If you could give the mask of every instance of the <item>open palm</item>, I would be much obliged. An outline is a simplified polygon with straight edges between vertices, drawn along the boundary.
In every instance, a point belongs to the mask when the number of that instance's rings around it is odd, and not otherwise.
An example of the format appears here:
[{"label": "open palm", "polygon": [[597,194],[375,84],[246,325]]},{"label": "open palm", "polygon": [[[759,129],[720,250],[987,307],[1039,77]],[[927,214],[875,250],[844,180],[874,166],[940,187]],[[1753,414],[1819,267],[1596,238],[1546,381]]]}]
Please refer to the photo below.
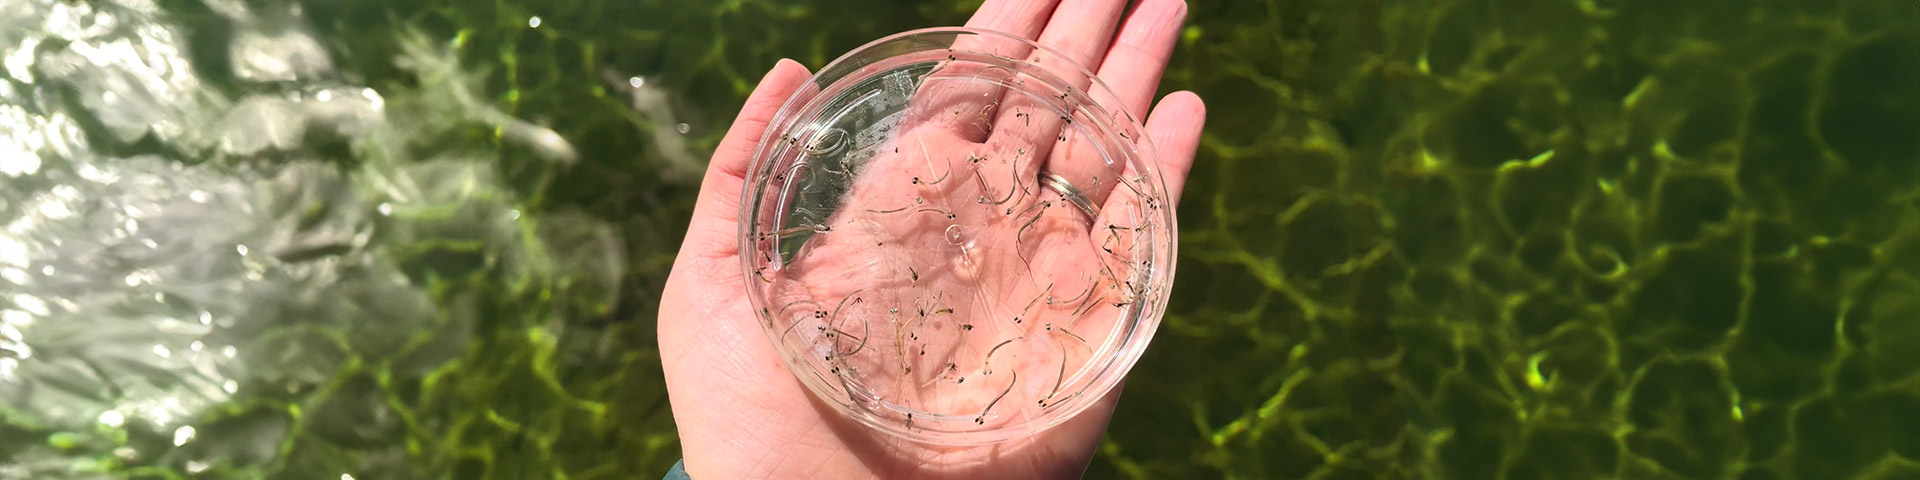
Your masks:
[{"label": "open palm", "polygon": [[[697,478],[824,477],[1054,477],[1075,475],[1085,468],[1120,394],[1117,388],[1073,420],[1035,436],[983,447],[944,447],[916,444],[862,427],[814,397],[789,372],[763,333],[746,295],[736,240],[741,186],[757,141],[781,103],[808,79],[805,68],[784,60],[761,82],[719,148],[706,174],[693,220],[663,296],[659,330],[665,376],[689,471]],[[830,276],[788,278],[792,288],[828,298],[843,298],[874,278],[897,278],[934,289],[965,284],[975,297],[942,298],[955,318],[1030,316],[1027,320],[981,325],[973,343],[1041,335],[1037,331],[1095,314],[1096,307],[1031,312],[993,299],[1085,296],[1101,280],[1055,271],[1051,265],[1102,261],[1061,255],[1035,263],[1027,254],[1050,239],[1085,242],[1087,230],[1107,223],[1037,187],[1035,174],[1043,169],[1076,178],[1076,152],[1048,149],[1046,142],[934,122],[918,122],[895,141],[922,147],[914,161],[876,161],[874,165],[925,165],[863,177],[848,195],[846,211],[895,212],[938,221],[854,222],[821,239],[791,270],[841,272]],[[1132,116],[1144,117],[1186,11],[1182,0],[1146,0],[1121,22],[1126,0],[988,0],[967,26],[1026,36],[1096,71]],[[1160,148],[1159,160],[1170,198],[1177,199],[1202,128],[1204,110],[1198,98],[1185,92],[1168,96],[1152,113],[1145,131]],[[889,358],[914,385],[941,384],[958,390],[970,371],[897,354]],[[961,216],[977,217],[978,231],[966,232],[968,242],[1023,254],[968,257],[946,225]],[[858,260],[892,255],[942,259],[962,267],[917,271]],[[1126,192],[1078,177],[1093,204],[1128,201]],[[987,157],[1013,163],[1011,178],[976,176],[969,164]],[[1017,380],[975,378],[972,398],[987,398]],[[1017,269],[1027,280],[982,285],[979,279]],[[1033,397],[1002,409],[1045,407],[1048,396]],[[1064,251],[1094,252],[1085,246]]]}]

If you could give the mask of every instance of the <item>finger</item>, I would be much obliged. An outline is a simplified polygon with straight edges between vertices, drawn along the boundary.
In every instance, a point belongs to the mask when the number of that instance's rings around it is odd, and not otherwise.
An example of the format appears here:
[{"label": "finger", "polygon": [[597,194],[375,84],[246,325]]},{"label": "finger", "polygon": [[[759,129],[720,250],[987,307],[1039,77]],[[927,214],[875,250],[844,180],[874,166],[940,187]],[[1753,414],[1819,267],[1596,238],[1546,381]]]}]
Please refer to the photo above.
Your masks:
[{"label": "finger", "polygon": [[1031,39],[1039,35],[1049,16],[1054,10],[1059,0],[987,0],[966,23],[966,27],[1004,32]]},{"label": "finger", "polygon": [[1064,0],[1063,4],[1056,9],[1039,39],[1039,44],[1066,56],[1066,62],[1060,62],[1055,59],[1035,58],[1034,62],[1052,71],[1070,69],[1077,65],[1090,70],[1097,69],[1113,37],[1120,16],[1123,12],[1127,2],[1123,0]]},{"label": "finger", "polygon": [[1168,204],[1147,201],[1142,195],[1161,191],[1150,175],[1142,176],[1137,169],[1127,168],[1127,183],[1117,186],[1088,233],[1096,249],[1095,255],[1110,289],[1100,289],[1102,294],[1076,327],[1098,332],[1111,330],[1122,315],[1117,315],[1143,298],[1153,298],[1153,286],[1135,283],[1142,269],[1151,269],[1151,259],[1138,250],[1142,242],[1153,242],[1154,235],[1144,228],[1155,223],[1165,224],[1166,209],[1174,208],[1190,169],[1204,123],[1205,107],[1198,97],[1188,92],[1178,92],[1167,97],[1153,111],[1146,129],[1147,134],[1160,149],[1156,166],[1160,171]]},{"label": "finger", "polygon": [[[1036,52],[1027,59],[1045,73],[1061,80],[1064,88],[1085,91],[1092,81],[1091,72],[1098,68],[1113,37],[1120,17],[1126,5],[1125,0],[1062,0],[1037,42],[1051,51]],[[1027,95],[1011,95],[1004,99],[993,125],[1004,125],[1012,128],[996,128],[990,141],[1001,147],[1027,148],[1042,158],[1055,147],[1054,142],[1068,121],[1059,116],[1066,113],[1054,110],[1056,102]],[[1047,91],[1051,94],[1065,93]]]},{"label": "finger", "polygon": [[[990,131],[993,107],[1004,92],[1003,82],[1010,78],[1010,71],[981,64],[968,63],[944,65],[928,76],[915,96],[910,114],[904,121],[909,126],[931,123],[948,126],[964,138],[976,142],[984,141]],[[1031,40],[1038,37],[1059,0],[989,0],[979,8],[966,24],[967,28],[996,31]],[[954,40],[953,50],[963,52],[980,52],[1011,58],[1024,58],[1032,53],[1025,43],[996,35],[962,35]]]},{"label": "finger", "polygon": [[[743,182],[755,152],[772,118],[790,96],[808,81],[810,74],[805,67],[794,61],[783,59],[766,75],[746,101],[739,115],[718,147],[704,176],[687,235],[680,250],[680,256],[684,258],[734,257],[738,250],[736,235]],[[733,273],[733,269],[725,269],[727,274]],[[727,275],[737,279],[738,275]]]},{"label": "finger", "polygon": [[1169,95],[1155,108],[1146,128],[1146,132],[1158,149],[1159,165],[1166,189],[1167,198],[1177,206],[1197,151],[1206,119],[1206,107],[1200,96],[1188,91],[1180,91]]},{"label": "finger", "polygon": [[1098,76],[1116,95],[1128,114],[1135,118],[1141,118],[1145,116],[1175,45],[1187,11],[1185,0],[1144,0],[1126,21],[1101,64]]},{"label": "finger", "polygon": [[[1206,110],[1203,101],[1194,93],[1183,91],[1170,94],[1155,107],[1145,128],[1158,153],[1157,167],[1160,171],[1167,199],[1173,204],[1161,208],[1176,208],[1198,147],[1205,122]],[[1109,225],[1133,225],[1135,217],[1144,217],[1149,206],[1140,195],[1153,190],[1154,185],[1139,185],[1139,172],[1128,167],[1126,176],[1130,183],[1115,188],[1103,207],[1099,218],[1094,224],[1094,234],[1097,239]]]},{"label": "finger", "polygon": [[[688,356],[709,355],[697,364],[779,365],[771,348],[698,348],[702,345],[721,344],[758,329],[751,316],[726,318],[723,322],[686,313],[723,311],[728,305],[742,303],[743,279],[738,269],[736,231],[743,180],[752,163],[752,157],[775,114],[791,95],[808,84],[808,69],[790,60],[782,60],[761,80],[722,141],[708,166],[687,232],[662,296],[660,320],[657,325],[662,362],[669,385],[688,381],[678,368]],[[763,378],[779,378],[774,367],[759,369],[748,368],[740,371]],[[678,388],[673,402],[683,406],[688,388]],[[696,397],[709,393],[694,388],[692,395]],[[722,361],[711,357],[731,357]]]},{"label": "finger", "polygon": [[[1127,165],[1125,178],[1109,197],[1087,233],[1101,267],[1101,273],[1108,287],[1095,289],[1099,293],[1091,297],[1094,302],[1073,328],[1096,332],[1110,331],[1120,316],[1112,314],[1129,307],[1148,286],[1134,283],[1135,273],[1145,267],[1137,249],[1138,243],[1149,238],[1141,228],[1153,222],[1163,222],[1164,209],[1175,208],[1192,163],[1205,120],[1205,105],[1197,96],[1189,92],[1178,92],[1168,96],[1153,111],[1144,132],[1159,150],[1154,168],[1158,169],[1163,183],[1153,183],[1153,177]],[[1169,204],[1151,203],[1141,196],[1164,190]]]},{"label": "finger", "polygon": [[[1145,0],[1129,16],[1100,64],[1098,77],[1108,88],[1107,92],[1091,91],[1096,103],[1115,110],[1112,114],[1116,122],[1144,117],[1175,44],[1186,12],[1184,0]],[[1094,205],[1102,204],[1117,183],[1113,181],[1123,173],[1123,166],[1107,165],[1092,141],[1068,141],[1053,151],[1045,167],[1048,174],[1057,175],[1080,191]],[[1066,126],[1070,138],[1075,125]]]}]

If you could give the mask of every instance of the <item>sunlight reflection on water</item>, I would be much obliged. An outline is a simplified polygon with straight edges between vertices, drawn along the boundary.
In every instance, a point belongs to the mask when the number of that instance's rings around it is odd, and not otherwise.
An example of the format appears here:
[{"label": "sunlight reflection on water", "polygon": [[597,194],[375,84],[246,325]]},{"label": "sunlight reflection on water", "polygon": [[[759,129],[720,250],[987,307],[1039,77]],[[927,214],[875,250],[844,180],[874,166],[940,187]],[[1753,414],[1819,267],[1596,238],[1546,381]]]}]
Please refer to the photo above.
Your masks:
[{"label": "sunlight reflection on water", "polygon": [[[485,264],[510,279],[543,278],[554,270],[547,250],[526,248],[543,233],[520,220],[520,211],[486,162],[460,156],[408,158],[412,137],[465,125],[491,125],[554,163],[572,162],[573,147],[551,129],[509,116],[472,94],[453,53],[418,37],[398,63],[422,75],[406,124],[390,121],[386,94],[340,80],[321,45],[303,28],[297,6],[265,22],[237,2],[209,2],[238,29],[224,52],[242,89],[215,89],[197,74],[182,42],[186,35],[149,1],[74,3],[57,0],[11,0],[0,5],[0,259],[0,412],[29,433],[59,432],[59,443],[33,438],[0,438],[13,459],[0,467],[0,478],[104,478],[111,464],[154,465],[195,473],[213,468],[265,468],[290,432],[283,419],[218,430],[192,424],[253,392],[281,397],[324,389],[360,358],[385,362],[391,376],[416,378],[462,353],[471,321],[437,309],[412,272],[397,264],[391,246],[433,235],[463,238],[478,244]],[[317,135],[342,138],[360,166],[329,165],[307,144]],[[559,215],[544,224],[589,231],[601,246],[616,245],[607,226],[578,215]],[[617,284],[621,262],[611,260],[597,279]],[[585,252],[616,258],[604,248]]]}]

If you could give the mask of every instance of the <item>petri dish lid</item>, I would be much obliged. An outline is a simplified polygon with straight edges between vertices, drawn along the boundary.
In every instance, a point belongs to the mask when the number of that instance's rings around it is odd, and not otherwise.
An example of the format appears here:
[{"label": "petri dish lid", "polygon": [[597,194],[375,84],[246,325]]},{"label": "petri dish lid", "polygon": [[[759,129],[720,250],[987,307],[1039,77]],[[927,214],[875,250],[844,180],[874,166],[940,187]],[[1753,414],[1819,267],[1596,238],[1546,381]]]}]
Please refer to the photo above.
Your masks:
[{"label": "petri dish lid", "polygon": [[1078,415],[1115,387],[1144,351],[1161,318],[1173,276],[1177,228],[1153,146],[1121,101],[1087,69],[1022,37],[986,30],[943,28],[907,32],[872,42],[831,62],[787,101],[766,129],[744,186],[739,243],[748,295],[770,339],[800,383],[845,415],[870,427],[919,442],[946,445],[980,445],[1033,435]]}]

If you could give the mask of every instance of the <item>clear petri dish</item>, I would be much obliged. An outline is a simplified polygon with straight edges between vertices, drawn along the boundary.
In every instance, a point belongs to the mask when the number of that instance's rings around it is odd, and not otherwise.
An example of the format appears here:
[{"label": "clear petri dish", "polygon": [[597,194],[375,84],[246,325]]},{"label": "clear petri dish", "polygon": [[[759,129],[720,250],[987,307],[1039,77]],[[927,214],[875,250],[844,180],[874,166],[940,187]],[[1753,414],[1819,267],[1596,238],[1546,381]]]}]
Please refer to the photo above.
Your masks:
[{"label": "clear petri dish", "polygon": [[1022,37],[985,30],[944,28],[907,32],[870,43],[830,63],[783,105],[762,138],[743,190],[739,244],[749,296],[767,334],[799,381],[843,414],[873,428],[930,445],[977,445],[1030,436],[1077,416],[1116,386],[1145,350],[1161,318],[1174,271],[1176,223],[1152,144],[1118,98],[1087,69]]}]

